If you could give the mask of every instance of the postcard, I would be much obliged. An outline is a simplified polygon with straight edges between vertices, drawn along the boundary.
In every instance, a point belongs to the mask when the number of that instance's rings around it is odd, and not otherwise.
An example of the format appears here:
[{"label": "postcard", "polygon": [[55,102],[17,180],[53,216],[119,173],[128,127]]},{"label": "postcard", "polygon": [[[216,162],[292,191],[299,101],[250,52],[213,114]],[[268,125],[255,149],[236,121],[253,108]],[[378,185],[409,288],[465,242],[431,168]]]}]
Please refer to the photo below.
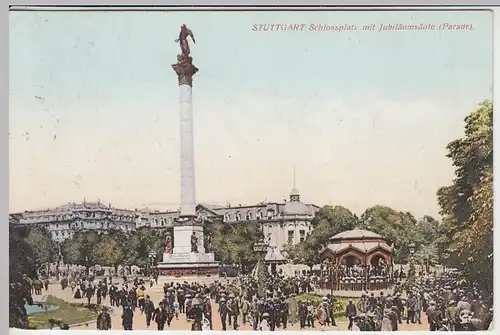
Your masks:
[{"label": "postcard", "polygon": [[493,326],[493,13],[481,10],[259,10],[118,10],[14,8],[10,13],[10,213],[9,217],[10,261],[10,327],[20,329],[112,330],[371,331],[481,331]]}]

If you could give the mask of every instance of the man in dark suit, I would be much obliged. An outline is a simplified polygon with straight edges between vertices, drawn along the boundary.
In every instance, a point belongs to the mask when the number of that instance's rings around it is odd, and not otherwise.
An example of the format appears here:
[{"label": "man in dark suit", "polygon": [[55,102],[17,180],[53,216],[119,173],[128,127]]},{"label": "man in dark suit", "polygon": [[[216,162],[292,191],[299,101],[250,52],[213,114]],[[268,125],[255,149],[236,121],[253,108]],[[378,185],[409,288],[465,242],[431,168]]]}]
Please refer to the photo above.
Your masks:
[{"label": "man in dark suit", "polygon": [[348,330],[352,330],[354,318],[355,318],[357,314],[357,310],[355,305],[353,304],[353,300],[349,298],[349,302],[347,306],[346,307],[346,315],[348,318],[349,319]]},{"label": "man in dark suit", "polygon": [[134,314],[131,308],[128,305],[124,307],[123,313],[121,319],[122,317],[122,323],[124,330],[133,330],[133,316]]},{"label": "man in dark suit", "polygon": [[163,330],[166,322],[167,322],[168,316],[167,310],[164,307],[164,303],[160,301],[159,306],[159,307],[155,309],[152,316],[157,325],[158,330]]}]

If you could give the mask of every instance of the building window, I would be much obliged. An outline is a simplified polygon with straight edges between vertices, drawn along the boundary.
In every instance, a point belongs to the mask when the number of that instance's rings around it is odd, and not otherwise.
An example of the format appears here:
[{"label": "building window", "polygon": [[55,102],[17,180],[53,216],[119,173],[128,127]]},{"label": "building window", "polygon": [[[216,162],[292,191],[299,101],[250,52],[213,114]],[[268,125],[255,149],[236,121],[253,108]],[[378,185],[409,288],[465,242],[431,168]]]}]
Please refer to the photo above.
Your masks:
[{"label": "building window", "polygon": [[272,209],[268,209],[270,210],[267,210],[267,217],[268,219],[272,219],[274,215],[274,211]]},{"label": "building window", "polygon": [[305,230],[300,230],[299,234],[300,236],[300,242],[303,242],[305,239]]},{"label": "building window", "polygon": [[257,220],[261,220],[262,216],[262,214],[259,210],[256,214],[256,218]]},{"label": "building window", "polygon": [[227,213],[224,217],[224,221],[226,222],[230,221],[230,215],[228,214]]},{"label": "building window", "polygon": [[239,213],[237,213],[236,216],[236,221],[240,221],[241,219],[241,217]]},{"label": "building window", "polygon": [[293,230],[289,230],[288,233],[288,243],[293,243],[294,237],[294,232]]},{"label": "building window", "polygon": [[252,220],[252,215],[249,211],[246,215],[246,220]]}]

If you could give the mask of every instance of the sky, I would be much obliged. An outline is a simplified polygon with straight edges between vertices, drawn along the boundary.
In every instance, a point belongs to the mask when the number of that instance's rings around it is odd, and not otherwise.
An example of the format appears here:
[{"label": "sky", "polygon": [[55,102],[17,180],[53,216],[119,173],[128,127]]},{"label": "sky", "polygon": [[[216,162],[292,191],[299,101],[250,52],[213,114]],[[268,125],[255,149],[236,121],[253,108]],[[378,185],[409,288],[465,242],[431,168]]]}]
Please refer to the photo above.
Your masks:
[{"label": "sky", "polygon": [[[300,192],[302,201],[319,205],[342,205],[359,214],[373,205],[382,204],[420,216],[439,214],[435,191],[453,181],[454,169],[446,154],[446,144],[463,135],[464,118],[474,110],[480,101],[492,98],[493,44],[492,14],[488,12],[377,12],[72,12],[30,12],[10,13],[10,212],[56,207],[68,202],[101,201],[122,208],[178,209],[180,200],[179,90],[176,75],[170,65],[176,61],[179,45],[174,42],[181,24],[187,24],[194,33],[196,44],[190,43],[194,64],[201,70],[194,76],[193,101],[196,177],[196,199],[198,203],[248,205],[263,201],[283,201],[295,185]],[[378,31],[380,24],[472,24],[473,30]],[[252,31],[253,24],[306,24],[303,31]],[[358,31],[309,31],[310,25],[358,25]],[[376,31],[362,31],[361,26],[374,23]]]}]

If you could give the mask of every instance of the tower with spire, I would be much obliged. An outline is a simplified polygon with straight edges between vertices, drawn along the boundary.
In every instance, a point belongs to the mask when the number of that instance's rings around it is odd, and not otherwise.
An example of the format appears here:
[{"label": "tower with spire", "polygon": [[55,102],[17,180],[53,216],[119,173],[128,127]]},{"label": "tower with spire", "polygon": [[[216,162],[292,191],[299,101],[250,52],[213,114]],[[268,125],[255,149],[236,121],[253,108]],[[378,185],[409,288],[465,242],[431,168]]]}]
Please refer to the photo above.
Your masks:
[{"label": "tower with spire", "polygon": [[300,194],[296,187],[296,171],[295,166],[294,164],[293,177],[293,188],[290,194],[290,202],[300,202]]}]

